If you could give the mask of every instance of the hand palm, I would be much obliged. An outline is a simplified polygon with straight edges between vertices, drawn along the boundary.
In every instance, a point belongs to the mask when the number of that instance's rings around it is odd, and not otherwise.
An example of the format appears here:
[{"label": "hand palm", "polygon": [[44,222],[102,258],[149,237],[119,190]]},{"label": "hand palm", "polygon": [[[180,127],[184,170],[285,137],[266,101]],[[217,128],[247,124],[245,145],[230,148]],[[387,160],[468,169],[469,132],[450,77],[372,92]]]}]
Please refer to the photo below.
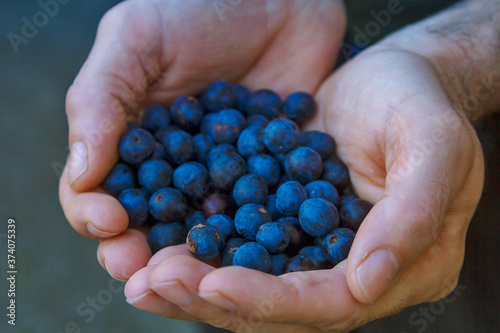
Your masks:
[{"label": "hand palm", "polygon": [[[300,325],[324,328],[351,328],[369,320],[386,315],[399,308],[440,296],[454,284],[461,265],[465,232],[480,192],[482,164],[476,138],[468,135],[463,124],[449,128],[457,117],[450,106],[430,66],[416,56],[385,51],[370,50],[359,56],[322,84],[317,96],[320,107],[319,114],[308,126],[329,132],[337,140],[339,156],[348,164],[355,190],[362,196],[377,204],[359,233],[349,259],[332,270],[313,273],[290,274],[281,279],[236,267],[219,270],[190,258],[184,246],[166,249],[155,255],[143,270],[150,255],[143,232],[128,230],[99,244],[98,259],[114,277],[129,279],[126,294],[137,308],[175,318],[205,321],[235,330],[241,323],[222,299],[230,299],[237,304],[238,315],[247,317],[255,311],[255,302],[266,301],[275,291],[283,291],[287,302],[276,307],[259,328],[265,330],[316,331]],[[335,60],[335,48],[342,34],[343,14],[340,3],[324,2],[265,2],[268,6],[242,7],[226,14],[227,22],[221,21],[206,2],[184,2],[181,9],[174,12],[170,1],[142,1],[118,10],[103,21],[95,49],[68,95],[69,111],[82,102],[81,87],[101,70],[107,77],[94,90],[104,89],[110,94],[104,101],[110,103],[118,96],[122,106],[136,112],[142,105],[170,101],[179,95],[199,92],[207,83],[220,78],[243,83],[253,89],[267,87],[285,95],[297,89],[315,92]],[[61,201],[70,222],[81,233],[92,236],[85,226],[89,221],[112,234],[123,232],[127,225],[127,216],[116,201],[103,194],[99,188],[84,193],[99,183],[115,161],[118,132],[109,134],[109,145],[95,149],[108,158],[90,163],[99,167],[69,186],[66,171],[61,182]],[[388,247],[397,247],[404,269],[410,267],[393,288],[374,305],[362,305],[366,297],[351,275],[373,244],[381,245],[382,227],[394,228],[398,242],[386,242]],[[422,164],[411,159],[417,143],[441,128],[449,136],[446,142],[437,142]],[[104,45],[118,45],[124,56],[109,55],[97,66],[90,61],[102,54]],[[207,31],[189,29],[185,23],[197,20]],[[189,306],[180,297],[180,290],[187,290],[191,296]],[[408,218],[396,226],[393,219],[408,213],[416,218]],[[453,168],[464,155],[470,158],[459,171]],[[428,159],[443,160],[445,165],[434,168]],[[407,197],[410,188],[416,188],[413,206]],[[428,210],[425,205],[435,206],[442,203],[442,209]],[[74,116],[69,125],[77,123],[78,116]],[[458,145],[460,149],[452,150],[449,146]],[[340,32],[331,38],[331,30]],[[418,241],[417,252],[412,248]],[[391,222],[385,226],[384,217]]]}]

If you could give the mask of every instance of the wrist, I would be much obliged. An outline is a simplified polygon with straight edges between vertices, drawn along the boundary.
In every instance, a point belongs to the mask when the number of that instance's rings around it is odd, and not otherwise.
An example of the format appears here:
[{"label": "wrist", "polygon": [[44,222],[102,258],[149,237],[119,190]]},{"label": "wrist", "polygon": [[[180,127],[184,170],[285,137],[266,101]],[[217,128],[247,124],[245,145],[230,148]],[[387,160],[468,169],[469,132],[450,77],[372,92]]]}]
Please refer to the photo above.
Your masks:
[{"label": "wrist", "polygon": [[399,31],[390,35],[380,42],[380,47],[401,49],[415,53],[427,59],[433,66],[451,103],[457,111],[472,121],[499,110],[497,106],[500,102],[500,63],[498,54],[500,50],[500,7],[496,1],[490,0],[469,0],[461,3],[427,19],[406,27]]}]

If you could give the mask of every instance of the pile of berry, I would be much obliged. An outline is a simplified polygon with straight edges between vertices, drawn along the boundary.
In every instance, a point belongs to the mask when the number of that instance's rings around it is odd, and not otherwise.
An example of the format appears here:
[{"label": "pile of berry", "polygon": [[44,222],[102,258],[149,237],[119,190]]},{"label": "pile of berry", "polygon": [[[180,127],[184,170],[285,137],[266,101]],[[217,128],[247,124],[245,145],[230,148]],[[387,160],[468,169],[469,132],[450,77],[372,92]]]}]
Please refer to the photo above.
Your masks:
[{"label": "pile of berry", "polygon": [[130,122],[127,131],[119,142],[120,160],[109,173],[102,185],[109,194],[116,196],[128,214],[130,226],[151,225],[148,241],[153,253],[165,247],[185,243],[196,258],[203,260],[221,258],[222,266],[238,265],[278,275],[289,272],[330,268],[347,257],[357,229],[371,208],[372,204],[352,194],[344,194],[349,185],[348,169],[335,155],[335,143],[330,135],[316,131],[300,132],[298,125],[312,118],[318,108],[312,95],[302,92],[291,93],[284,101],[272,90],[259,90],[253,93],[243,86],[217,81],[209,86],[199,98],[184,96],[176,99],[169,109],[158,105],[147,107],[139,117],[139,123]]}]

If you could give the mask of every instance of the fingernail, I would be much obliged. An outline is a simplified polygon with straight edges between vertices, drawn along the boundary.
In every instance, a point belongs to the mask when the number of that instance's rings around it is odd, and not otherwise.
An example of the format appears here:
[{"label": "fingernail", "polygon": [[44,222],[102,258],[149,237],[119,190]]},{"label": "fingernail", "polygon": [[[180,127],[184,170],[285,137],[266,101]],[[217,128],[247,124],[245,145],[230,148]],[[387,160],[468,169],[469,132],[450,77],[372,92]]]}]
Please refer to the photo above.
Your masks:
[{"label": "fingernail", "polygon": [[124,282],[128,281],[127,280],[120,278],[119,278],[110,270],[106,261],[105,259],[104,261],[104,265],[106,270],[110,276],[116,280]]},{"label": "fingernail", "polygon": [[199,296],[209,302],[213,304],[221,307],[232,312],[236,312],[237,308],[235,304],[230,300],[229,299],[218,292],[213,292],[211,293],[199,293]]},{"label": "fingernail", "polygon": [[192,298],[186,287],[178,281],[163,282],[165,283],[154,284],[150,286],[153,290],[161,290],[160,294],[167,294],[168,301],[177,305],[182,308],[186,308],[192,305]]},{"label": "fingernail", "polygon": [[139,296],[138,296],[134,298],[128,298],[127,297],[126,302],[132,305],[138,301],[142,299],[148,295],[153,294],[154,293],[150,290],[147,291]]},{"label": "fingernail", "polygon": [[399,262],[396,256],[390,250],[376,250],[357,268],[356,272],[359,285],[366,298],[372,303],[376,301],[386,290],[392,282],[398,273],[400,268]]},{"label": "fingernail", "polygon": [[87,162],[88,154],[87,147],[82,141],[77,141],[72,144],[70,151],[70,155],[68,161],[68,179],[70,185],[80,177],[87,169]]},{"label": "fingernail", "polygon": [[86,223],[86,224],[88,232],[95,236],[99,238],[107,238],[112,237],[117,235],[119,233],[112,233],[103,231],[96,228],[89,222]]}]

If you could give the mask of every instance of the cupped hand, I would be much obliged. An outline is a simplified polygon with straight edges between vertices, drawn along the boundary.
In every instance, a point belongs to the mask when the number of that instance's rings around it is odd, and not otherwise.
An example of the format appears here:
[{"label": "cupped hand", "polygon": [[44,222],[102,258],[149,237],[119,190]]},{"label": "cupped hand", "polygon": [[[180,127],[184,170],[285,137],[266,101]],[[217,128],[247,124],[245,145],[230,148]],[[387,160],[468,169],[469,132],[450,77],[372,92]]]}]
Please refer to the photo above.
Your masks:
[{"label": "cupped hand", "polygon": [[422,56],[382,44],[366,50],[337,71],[321,86],[316,96],[319,104],[319,114],[308,126],[330,133],[337,141],[337,154],[348,165],[353,186],[358,195],[376,204],[360,227],[348,258],[330,270],[291,273],[278,277],[240,267],[215,268],[191,257],[184,246],[165,249],[157,253],[144,268],[139,271],[128,281],[125,292],[129,302],[138,308],[173,318],[204,321],[216,326],[240,332],[325,332],[348,331],[369,321],[395,313],[410,305],[439,299],[450,293],[456,285],[463,262],[466,232],[482,191],[484,166],[481,148],[471,124],[452,107],[433,66]]},{"label": "cupped hand", "polygon": [[68,118],[70,155],[60,181],[59,196],[66,217],[74,229],[85,236],[101,240],[98,250],[99,263],[114,277],[123,281],[146,265],[151,256],[144,231],[139,228],[129,230],[127,214],[117,200],[104,192],[100,184],[118,159],[117,147],[120,136],[125,132],[127,119],[134,119],[142,108],[149,104],[168,104],[181,95],[196,94],[213,81],[222,79],[243,84],[253,89],[268,87],[284,95],[298,89],[314,92],[332,68],[344,33],[345,13],[341,0],[216,1],[128,0],[110,10],[101,21],[95,43],[89,56],[67,94],[66,109]]}]

